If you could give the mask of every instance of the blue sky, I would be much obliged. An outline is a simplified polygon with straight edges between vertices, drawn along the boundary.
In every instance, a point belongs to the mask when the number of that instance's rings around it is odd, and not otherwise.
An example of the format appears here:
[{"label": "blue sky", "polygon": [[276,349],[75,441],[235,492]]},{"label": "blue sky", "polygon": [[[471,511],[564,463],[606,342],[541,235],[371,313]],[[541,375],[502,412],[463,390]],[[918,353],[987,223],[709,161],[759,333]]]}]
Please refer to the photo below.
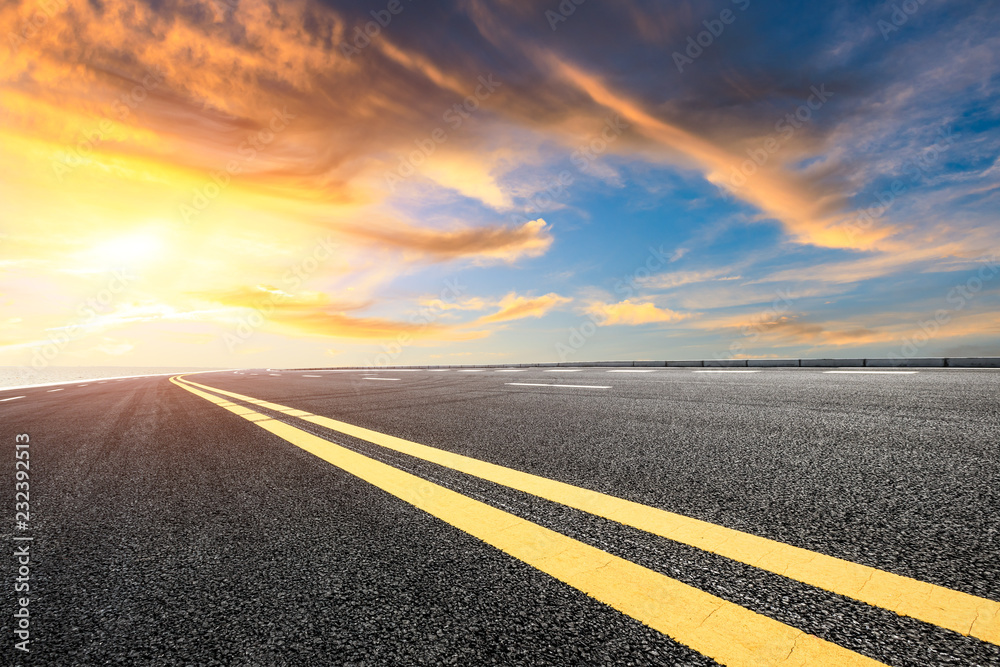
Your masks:
[{"label": "blue sky", "polygon": [[809,356],[975,356],[1000,354],[998,186],[1000,182],[1000,22],[989,4],[970,2],[838,3],[740,2],[463,2],[283,3],[171,0],[149,3],[71,1],[43,12],[32,2],[9,3],[0,14],[8,38],[3,67],[2,225],[0,362],[9,364],[290,366]]}]

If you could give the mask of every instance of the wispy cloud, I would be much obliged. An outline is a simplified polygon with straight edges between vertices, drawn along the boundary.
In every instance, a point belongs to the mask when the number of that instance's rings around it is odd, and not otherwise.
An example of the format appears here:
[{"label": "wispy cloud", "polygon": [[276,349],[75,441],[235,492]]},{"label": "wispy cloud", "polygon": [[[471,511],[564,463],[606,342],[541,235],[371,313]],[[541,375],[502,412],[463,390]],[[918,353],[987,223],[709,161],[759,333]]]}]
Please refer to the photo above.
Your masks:
[{"label": "wispy cloud", "polygon": [[410,227],[392,227],[372,225],[358,225],[340,229],[339,233],[385,248],[397,249],[406,252],[413,252],[436,261],[467,258],[513,261],[522,257],[534,257],[544,254],[554,240],[544,220],[538,219],[518,226],[504,225],[458,229],[443,231]]},{"label": "wispy cloud", "polygon": [[507,322],[531,317],[536,318],[542,317],[554,308],[572,301],[572,299],[551,293],[537,297],[522,296],[512,292],[501,298],[498,304],[498,311],[480,318],[473,324],[478,325]]},{"label": "wispy cloud", "polygon": [[646,278],[642,278],[638,281],[641,286],[654,290],[668,290],[686,285],[702,283],[712,281],[729,281],[742,280],[740,275],[725,275],[729,272],[724,270],[690,271],[679,271],[660,274]]},{"label": "wispy cloud", "polygon": [[586,312],[596,317],[600,324],[605,326],[622,325],[639,325],[653,323],[667,323],[676,322],[689,318],[690,314],[680,313],[667,309],[658,307],[653,302],[638,302],[627,299],[616,303],[592,303],[586,307]]}]

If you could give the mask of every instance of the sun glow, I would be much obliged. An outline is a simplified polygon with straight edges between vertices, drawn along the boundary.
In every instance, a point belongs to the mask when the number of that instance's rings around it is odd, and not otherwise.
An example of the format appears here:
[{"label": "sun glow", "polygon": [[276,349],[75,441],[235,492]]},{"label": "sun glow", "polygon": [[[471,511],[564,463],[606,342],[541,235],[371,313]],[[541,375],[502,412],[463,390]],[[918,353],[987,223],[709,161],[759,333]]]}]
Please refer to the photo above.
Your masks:
[{"label": "sun glow", "polygon": [[108,265],[120,264],[145,263],[158,259],[164,254],[165,248],[164,242],[160,235],[154,231],[146,230],[122,236],[119,236],[99,242],[87,254],[88,259],[98,260]]}]

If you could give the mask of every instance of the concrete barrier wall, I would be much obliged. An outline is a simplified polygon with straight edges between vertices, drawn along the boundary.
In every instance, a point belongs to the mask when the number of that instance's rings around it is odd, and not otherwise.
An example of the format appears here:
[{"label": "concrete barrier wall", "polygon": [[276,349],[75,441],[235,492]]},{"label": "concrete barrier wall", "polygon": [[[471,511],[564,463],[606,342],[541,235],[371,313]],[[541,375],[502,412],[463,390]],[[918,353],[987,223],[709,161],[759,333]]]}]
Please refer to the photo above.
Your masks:
[{"label": "concrete barrier wall", "polygon": [[746,364],[750,367],[800,367],[800,359],[748,359]]},{"label": "concrete barrier wall", "polygon": [[353,366],[289,369],[306,371],[317,370],[421,369],[446,368],[458,369],[467,368],[524,368],[539,367],[543,368],[566,367],[623,367],[712,368],[753,367],[760,368],[850,368],[866,367],[879,368],[1000,368],[1000,357],[967,357],[963,358],[886,358],[814,359],[723,359],[701,360],[675,360],[659,361],[653,360],[557,362],[496,364],[480,365],[471,364],[461,365],[408,365],[369,367]]},{"label": "concrete barrier wall", "polygon": [[999,359],[991,356],[984,358],[949,358],[945,359],[945,366],[956,368],[995,368],[1000,367]]},{"label": "concrete barrier wall", "polygon": [[866,366],[879,368],[890,367],[918,368],[925,367],[945,367],[947,360],[943,358],[900,358],[896,359],[890,358],[883,358],[881,359],[866,359]]},{"label": "concrete barrier wall", "polygon": [[720,367],[724,368],[737,367],[747,367],[748,363],[747,359],[741,359],[721,360],[718,359],[714,360],[704,360],[703,365],[705,367]]},{"label": "concrete barrier wall", "polygon": [[865,367],[865,359],[800,359],[800,367],[819,367],[844,368]]}]

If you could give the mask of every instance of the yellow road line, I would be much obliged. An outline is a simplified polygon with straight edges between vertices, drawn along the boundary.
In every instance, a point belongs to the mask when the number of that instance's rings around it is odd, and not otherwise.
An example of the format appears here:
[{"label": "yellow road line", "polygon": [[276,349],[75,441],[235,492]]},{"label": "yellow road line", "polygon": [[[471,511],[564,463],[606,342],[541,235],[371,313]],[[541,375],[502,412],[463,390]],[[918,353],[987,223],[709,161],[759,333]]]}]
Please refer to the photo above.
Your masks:
[{"label": "yellow road line", "polygon": [[286,414],[418,458],[636,528],[856,600],[1000,646],[1000,603],[881,570],[586,489],[434,448],[304,411],[201,385],[196,386]]},{"label": "yellow road line", "polygon": [[292,444],[401,499],[525,563],[569,585],[722,664],[737,667],[761,667],[767,665],[797,665],[840,667],[882,665],[874,660],[714,596],[636,564],[353,451],[252,410],[172,379],[177,385],[248,420]]}]

